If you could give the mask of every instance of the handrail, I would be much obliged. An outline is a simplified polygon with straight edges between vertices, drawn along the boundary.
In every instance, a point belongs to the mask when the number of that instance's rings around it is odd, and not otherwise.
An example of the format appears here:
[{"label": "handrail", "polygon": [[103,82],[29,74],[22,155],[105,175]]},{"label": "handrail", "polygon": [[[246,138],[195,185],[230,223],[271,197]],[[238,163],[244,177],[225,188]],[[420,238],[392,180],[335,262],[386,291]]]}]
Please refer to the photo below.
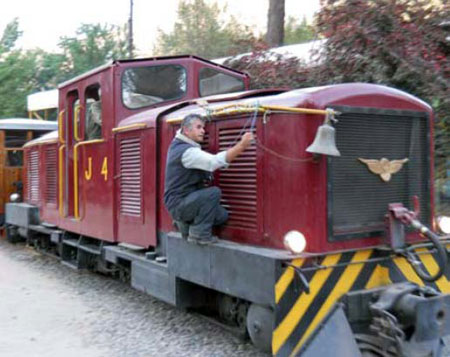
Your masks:
[{"label": "handrail", "polygon": [[65,149],[65,145],[64,144],[60,146],[59,151],[58,159],[59,163],[59,214],[61,218],[64,218],[63,196],[63,150]]},{"label": "handrail", "polygon": [[113,128],[112,131],[114,133],[122,131],[126,131],[131,130],[145,128],[147,127],[147,124],[143,123],[134,123],[136,124],[131,124],[126,126]]},{"label": "handrail", "polygon": [[63,137],[63,115],[65,112],[65,110],[64,109],[60,111],[58,115],[58,135],[59,141],[61,144],[65,144],[65,141]]},{"label": "handrail", "polygon": [[[339,115],[340,113],[331,109],[324,110],[320,109],[300,108],[289,107],[285,106],[271,105],[229,105],[231,104],[208,111],[206,117],[223,116],[228,115],[232,115],[246,113],[255,113],[256,110],[259,113],[277,112],[298,113],[304,114],[321,115]],[[166,120],[167,123],[174,124],[181,122],[184,118],[171,118]]]},{"label": "handrail", "polygon": [[80,136],[79,129],[80,129],[78,125],[79,114],[82,108],[82,106],[80,105],[78,105],[75,110],[74,117],[73,128],[74,136],[76,141],[80,141],[82,140]]},{"label": "handrail", "polygon": [[78,192],[78,148],[81,146],[98,143],[102,143],[106,141],[103,139],[93,139],[95,140],[91,140],[80,142],[75,145],[74,146],[73,150],[74,160],[74,218],[79,220]]}]

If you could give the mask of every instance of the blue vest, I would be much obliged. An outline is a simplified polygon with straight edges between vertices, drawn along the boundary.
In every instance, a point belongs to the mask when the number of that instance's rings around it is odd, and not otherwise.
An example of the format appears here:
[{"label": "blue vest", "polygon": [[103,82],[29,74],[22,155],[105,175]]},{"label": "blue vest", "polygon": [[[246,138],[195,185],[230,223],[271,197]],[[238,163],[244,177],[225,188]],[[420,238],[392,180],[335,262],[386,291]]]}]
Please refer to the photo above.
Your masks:
[{"label": "blue vest", "polygon": [[175,138],[170,145],[167,156],[165,175],[164,203],[169,212],[173,212],[183,198],[195,191],[205,187],[204,181],[210,177],[210,172],[197,169],[188,169],[184,167],[181,160],[184,152],[188,149],[194,147],[194,146],[179,139]]}]

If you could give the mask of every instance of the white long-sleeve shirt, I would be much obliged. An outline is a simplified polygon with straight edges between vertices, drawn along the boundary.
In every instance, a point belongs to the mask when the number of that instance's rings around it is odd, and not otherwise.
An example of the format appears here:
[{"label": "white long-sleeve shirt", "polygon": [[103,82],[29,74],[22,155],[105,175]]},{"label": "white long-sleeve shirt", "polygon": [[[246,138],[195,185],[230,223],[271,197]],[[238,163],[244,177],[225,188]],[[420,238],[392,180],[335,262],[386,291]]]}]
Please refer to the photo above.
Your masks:
[{"label": "white long-sleeve shirt", "polygon": [[220,168],[225,168],[229,165],[226,159],[226,151],[222,151],[214,155],[204,151],[201,149],[201,145],[182,134],[180,130],[177,130],[176,138],[192,145],[193,147],[186,150],[183,154],[181,160],[184,167],[190,169],[198,169],[206,171],[212,172]]}]

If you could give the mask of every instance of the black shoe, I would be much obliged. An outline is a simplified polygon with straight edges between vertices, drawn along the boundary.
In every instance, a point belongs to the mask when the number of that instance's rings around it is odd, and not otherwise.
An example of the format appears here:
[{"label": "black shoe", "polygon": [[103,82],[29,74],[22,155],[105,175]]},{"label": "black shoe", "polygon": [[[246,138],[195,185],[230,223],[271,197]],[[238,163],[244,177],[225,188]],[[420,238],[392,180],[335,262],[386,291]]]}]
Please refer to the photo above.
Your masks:
[{"label": "black shoe", "polygon": [[202,238],[190,235],[187,239],[188,242],[200,245],[206,245],[213,244],[218,242],[218,238],[215,236],[211,236],[206,238]]},{"label": "black shoe", "polygon": [[174,221],[174,225],[178,230],[181,234],[183,239],[187,239],[189,235],[189,226],[187,223],[180,221]]}]

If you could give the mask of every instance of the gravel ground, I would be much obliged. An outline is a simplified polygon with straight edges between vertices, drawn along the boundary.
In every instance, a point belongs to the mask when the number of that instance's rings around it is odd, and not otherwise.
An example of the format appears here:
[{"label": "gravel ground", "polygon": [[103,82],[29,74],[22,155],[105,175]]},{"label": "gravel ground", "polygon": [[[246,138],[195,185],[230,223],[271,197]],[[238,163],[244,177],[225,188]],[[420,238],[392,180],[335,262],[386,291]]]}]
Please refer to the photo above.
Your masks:
[{"label": "gravel ground", "polygon": [[[254,348],[249,342],[242,342],[223,329],[195,315],[184,312],[153,298],[111,278],[87,272],[77,272],[61,264],[54,258],[45,256],[22,244],[12,245],[0,239],[0,356],[9,357],[62,357],[171,356],[254,356],[269,357]],[[446,347],[443,356],[450,357],[450,349]],[[449,346],[450,338],[446,338],[447,346]]]},{"label": "gravel ground", "polygon": [[65,357],[166,356],[268,356],[258,351],[248,342],[242,342],[223,329],[195,315],[184,312],[135,290],[116,280],[87,272],[78,272],[64,266],[55,259],[40,254],[22,244],[12,245],[0,239],[0,356],[11,357],[33,356],[44,357],[61,356]]}]

